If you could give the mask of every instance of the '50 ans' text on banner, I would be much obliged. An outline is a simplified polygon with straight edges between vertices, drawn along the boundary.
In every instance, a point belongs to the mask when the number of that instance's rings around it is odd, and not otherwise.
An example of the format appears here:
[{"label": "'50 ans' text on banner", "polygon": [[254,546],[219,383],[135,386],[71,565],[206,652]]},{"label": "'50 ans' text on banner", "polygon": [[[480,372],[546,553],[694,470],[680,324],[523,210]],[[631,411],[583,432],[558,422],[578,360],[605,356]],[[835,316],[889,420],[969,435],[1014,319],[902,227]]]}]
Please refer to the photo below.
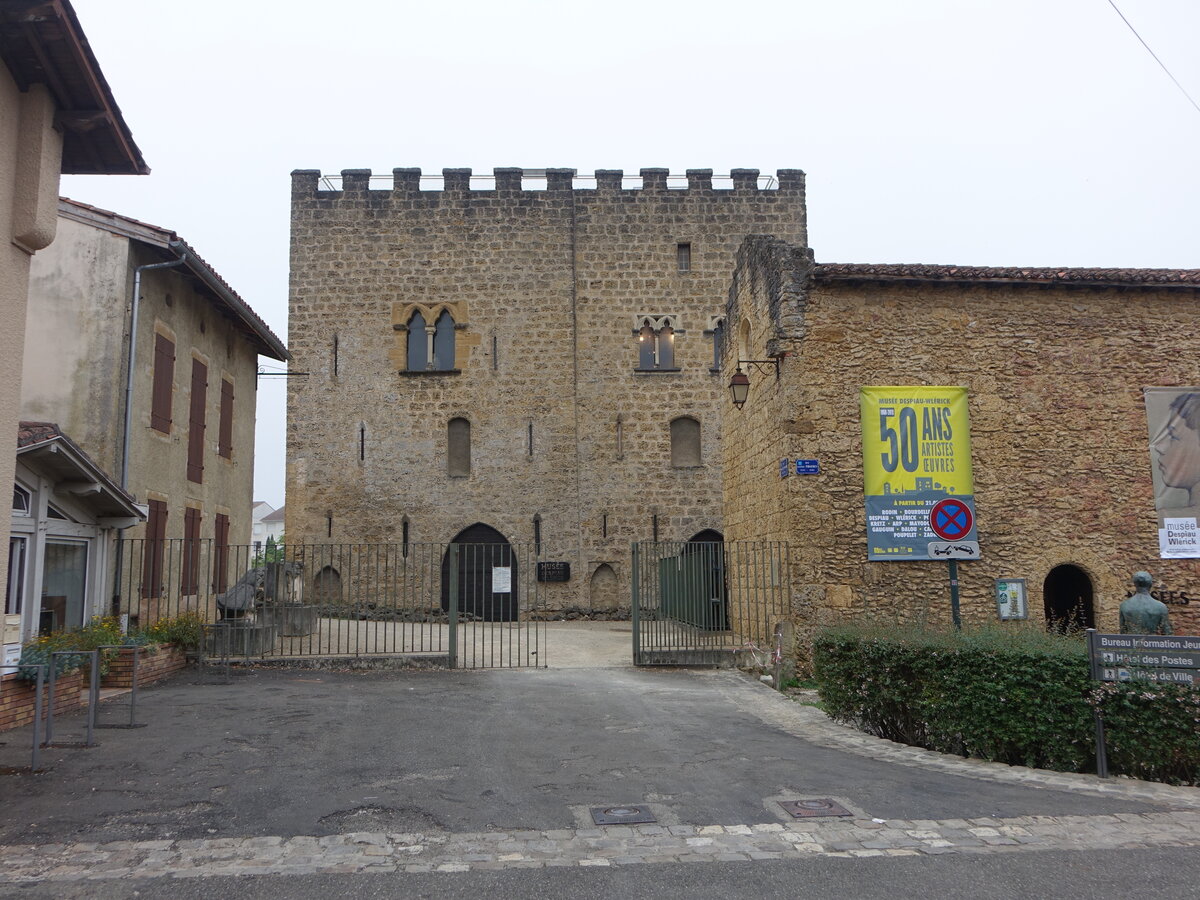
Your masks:
[{"label": "'50 ans' text on banner", "polygon": [[870,560],[976,559],[980,556],[975,517],[966,387],[870,386],[861,388],[860,407],[863,442],[868,554]]}]

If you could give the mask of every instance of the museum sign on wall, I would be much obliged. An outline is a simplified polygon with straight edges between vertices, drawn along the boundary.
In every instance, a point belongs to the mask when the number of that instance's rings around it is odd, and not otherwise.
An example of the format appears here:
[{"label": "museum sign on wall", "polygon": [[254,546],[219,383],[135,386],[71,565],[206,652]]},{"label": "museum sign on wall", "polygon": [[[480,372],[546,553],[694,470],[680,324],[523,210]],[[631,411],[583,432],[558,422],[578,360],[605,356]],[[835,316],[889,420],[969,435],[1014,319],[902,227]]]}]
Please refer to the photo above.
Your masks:
[{"label": "museum sign on wall", "polygon": [[980,554],[976,527],[966,388],[957,387],[897,386],[870,386],[861,388],[860,405],[864,460],[864,483],[868,556],[871,561],[977,559]]},{"label": "museum sign on wall", "polygon": [[1145,401],[1150,441],[1152,474],[1161,558],[1200,558],[1200,541],[1197,530],[1197,517],[1200,512],[1200,387],[1145,388]]}]

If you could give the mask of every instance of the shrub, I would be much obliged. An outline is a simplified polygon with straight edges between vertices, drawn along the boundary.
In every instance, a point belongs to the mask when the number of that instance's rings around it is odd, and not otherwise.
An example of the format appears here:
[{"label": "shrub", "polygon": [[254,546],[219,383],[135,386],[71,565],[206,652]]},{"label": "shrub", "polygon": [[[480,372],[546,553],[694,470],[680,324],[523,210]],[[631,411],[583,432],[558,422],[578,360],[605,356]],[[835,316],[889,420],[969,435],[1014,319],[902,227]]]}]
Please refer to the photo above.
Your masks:
[{"label": "shrub", "polygon": [[1090,694],[1089,700],[1101,709],[1105,724],[1107,753],[1111,770],[1139,778],[1176,784],[1195,784],[1200,782],[1200,690],[1179,685],[1132,683],[1097,685]]},{"label": "shrub", "polygon": [[197,649],[202,642],[206,620],[200,613],[186,612],[176,616],[162,619],[135,632],[133,636],[140,644],[161,643],[169,643],[185,649]]},{"label": "shrub", "polygon": [[1085,645],[1079,637],[1046,634],[1034,629],[993,627],[956,633],[897,628],[843,626],[823,630],[814,641],[815,675],[823,705],[830,716],[882,737],[943,752],[1063,771],[1095,771],[1092,703],[1100,704],[1107,726],[1111,771],[1183,783],[1200,778],[1200,693],[1165,686],[1127,685],[1098,687],[1090,681]]},{"label": "shrub", "polygon": [[[43,634],[23,646],[17,672],[19,679],[36,680],[37,674],[34,665],[48,665],[53,657],[56,676],[74,671],[84,666],[88,661],[87,653],[105,645],[122,644],[124,637],[121,632],[119,620],[115,616],[93,618],[88,624],[79,629]],[[112,651],[101,653],[101,673],[107,672]],[[52,653],[81,650],[79,655],[52,657]]]}]

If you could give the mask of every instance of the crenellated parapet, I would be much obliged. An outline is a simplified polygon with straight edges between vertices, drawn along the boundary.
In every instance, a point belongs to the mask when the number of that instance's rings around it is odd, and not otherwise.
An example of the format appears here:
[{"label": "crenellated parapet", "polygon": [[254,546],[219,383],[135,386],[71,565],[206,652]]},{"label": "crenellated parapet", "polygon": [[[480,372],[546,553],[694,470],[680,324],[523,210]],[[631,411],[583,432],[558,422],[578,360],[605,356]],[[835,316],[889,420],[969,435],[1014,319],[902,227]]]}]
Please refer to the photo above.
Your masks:
[{"label": "crenellated parapet", "polygon": [[538,194],[573,191],[593,196],[615,195],[708,194],[715,196],[777,192],[803,195],[806,174],[800,169],[779,169],[774,176],[764,175],[758,169],[740,168],[717,176],[712,169],[688,169],[683,175],[673,174],[666,168],[641,168],[635,176],[618,169],[597,169],[590,177],[568,168],[526,169],[515,167],[497,167],[488,175],[475,175],[471,168],[444,168],[439,175],[425,175],[420,168],[395,168],[390,177],[374,175],[370,169],[344,169],[338,175],[324,174],[319,170],[297,169],[291,173],[293,198],[373,195],[409,197],[436,194],[453,196]]}]

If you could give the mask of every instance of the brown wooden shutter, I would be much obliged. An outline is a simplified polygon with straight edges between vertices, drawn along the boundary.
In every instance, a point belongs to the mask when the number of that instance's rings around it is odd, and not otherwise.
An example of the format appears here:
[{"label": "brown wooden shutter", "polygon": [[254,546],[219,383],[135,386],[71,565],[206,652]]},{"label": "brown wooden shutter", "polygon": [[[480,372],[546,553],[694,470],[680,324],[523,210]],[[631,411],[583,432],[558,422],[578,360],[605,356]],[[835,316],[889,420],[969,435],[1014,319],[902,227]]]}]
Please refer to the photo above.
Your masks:
[{"label": "brown wooden shutter", "polygon": [[199,581],[200,534],[201,516],[200,510],[190,507],[186,509],[184,523],[183,568],[181,580],[181,595],[191,595],[197,593]]},{"label": "brown wooden shutter", "polygon": [[191,382],[187,467],[187,480],[197,483],[202,483],[203,479],[204,440],[207,378],[207,366],[197,359],[193,359]]},{"label": "brown wooden shutter", "polygon": [[229,523],[228,515],[218,513],[215,518],[214,578],[214,590],[220,594],[228,590]]},{"label": "brown wooden shutter", "polygon": [[174,351],[174,342],[160,334],[155,334],[155,341],[151,414],[151,427],[164,433],[169,433],[172,420],[172,394],[175,356]]},{"label": "brown wooden shutter", "polygon": [[163,561],[167,518],[166,502],[151,499],[149,503],[149,512],[143,546],[143,564],[141,594],[142,598],[159,598],[162,594]]},{"label": "brown wooden shutter", "polygon": [[220,412],[219,425],[218,448],[219,456],[228,459],[232,459],[232,449],[233,409],[234,395],[233,382],[223,379],[221,383]]}]

